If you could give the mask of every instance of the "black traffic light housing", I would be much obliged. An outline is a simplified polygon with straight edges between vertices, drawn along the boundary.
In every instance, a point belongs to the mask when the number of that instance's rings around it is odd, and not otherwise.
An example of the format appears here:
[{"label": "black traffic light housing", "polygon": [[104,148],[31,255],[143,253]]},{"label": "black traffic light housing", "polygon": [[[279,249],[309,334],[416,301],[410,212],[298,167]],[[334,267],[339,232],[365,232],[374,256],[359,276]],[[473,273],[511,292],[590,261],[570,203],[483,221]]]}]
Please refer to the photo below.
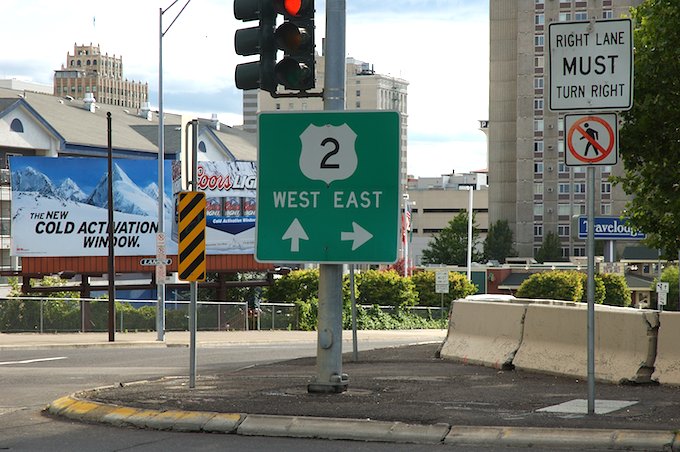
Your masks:
[{"label": "black traffic light housing", "polygon": [[274,6],[276,11],[284,16],[284,22],[275,31],[276,48],[284,51],[284,58],[275,65],[276,81],[287,89],[305,91],[315,87],[315,66],[314,19],[315,9],[314,0],[274,0]]},{"label": "black traffic light housing", "polygon": [[[258,55],[260,60],[236,65],[235,74],[236,87],[240,89],[261,89],[267,91],[274,97],[290,96],[276,93],[279,83],[287,89],[303,92],[292,96],[305,97],[316,94],[304,92],[315,87],[314,0],[234,0],[234,17],[245,22],[259,20],[259,26],[237,30],[234,39],[235,53],[245,56]],[[276,22],[279,13],[283,16],[284,22],[277,29]],[[277,63],[277,50],[283,50],[284,58]]]},{"label": "black traffic light housing", "polygon": [[234,37],[234,45],[236,53],[245,56],[258,55],[260,60],[236,65],[235,80],[237,88],[247,90],[258,88],[272,93],[276,92],[277,84],[274,78],[274,70],[276,62],[276,45],[274,36],[277,14],[271,0],[234,0],[234,17],[245,22],[259,20],[259,26],[237,30]]}]

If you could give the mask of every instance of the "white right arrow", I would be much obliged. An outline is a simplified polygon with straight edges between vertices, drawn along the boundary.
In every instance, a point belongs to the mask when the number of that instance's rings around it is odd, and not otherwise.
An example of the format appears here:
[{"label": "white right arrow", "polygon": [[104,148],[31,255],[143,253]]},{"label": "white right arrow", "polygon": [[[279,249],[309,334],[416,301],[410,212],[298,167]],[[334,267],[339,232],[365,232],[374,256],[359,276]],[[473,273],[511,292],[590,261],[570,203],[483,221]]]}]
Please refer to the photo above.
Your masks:
[{"label": "white right arrow", "polygon": [[356,250],[359,247],[365,243],[373,237],[371,233],[367,231],[355,222],[352,222],[353,232],[341,232],[341,241],[352,240],[353,242],[352,247],[352,251]]},{"label": "white right arrow", "polygon": [[307,234],[303,228],[301,224],[297,218],[295,218],[290,225],[282,237],[282,240],[291,240],[291,252],[299,252],[299,244],[300,240],[309,240]]}]

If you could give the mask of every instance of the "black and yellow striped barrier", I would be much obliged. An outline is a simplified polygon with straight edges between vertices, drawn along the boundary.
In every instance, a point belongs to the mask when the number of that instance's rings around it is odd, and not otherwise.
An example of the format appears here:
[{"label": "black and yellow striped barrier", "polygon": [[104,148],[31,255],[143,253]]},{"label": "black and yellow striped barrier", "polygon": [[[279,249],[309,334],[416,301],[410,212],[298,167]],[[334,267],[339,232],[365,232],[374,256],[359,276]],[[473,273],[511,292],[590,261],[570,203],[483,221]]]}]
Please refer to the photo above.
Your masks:
[{"label": "black and yellow striped barrier", "polygon": [[206,241],[205,237],[206,219],[206,196],[204,192],[190,191],[178,192],[178,231],[179,235],[178,254],[178,272],[180,280],[193,282],[206,281]]}]

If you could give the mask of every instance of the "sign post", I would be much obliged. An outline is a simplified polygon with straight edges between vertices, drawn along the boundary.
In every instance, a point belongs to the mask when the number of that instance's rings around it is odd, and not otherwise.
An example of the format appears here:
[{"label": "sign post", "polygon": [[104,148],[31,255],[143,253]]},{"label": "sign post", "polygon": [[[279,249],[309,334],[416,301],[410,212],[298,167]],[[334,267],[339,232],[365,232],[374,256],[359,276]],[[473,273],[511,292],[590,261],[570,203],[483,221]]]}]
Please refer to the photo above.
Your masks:
[{"label": "sign post", "polygon": [[[549,110],[554,111],[576,111],[583,110],[591,112],[630,110],[633,104],[633,44],[632,21],[628,19],[551,23],[548,28],[549,88]],[[590,114],[581,116],[565,115],[566,165],[587,166],[587,224],[594,224],[595,182],[595,165],[614,165],[617,161],[617,147],[616,116]],[[595,333],[594,296],[595,292],[594,269],[595,263],[594,228],[588,228],[587,235],[587,289],[588,311],[587,317],[588,405],[588,414],[595,414],[595,355],[594,351]]]}]

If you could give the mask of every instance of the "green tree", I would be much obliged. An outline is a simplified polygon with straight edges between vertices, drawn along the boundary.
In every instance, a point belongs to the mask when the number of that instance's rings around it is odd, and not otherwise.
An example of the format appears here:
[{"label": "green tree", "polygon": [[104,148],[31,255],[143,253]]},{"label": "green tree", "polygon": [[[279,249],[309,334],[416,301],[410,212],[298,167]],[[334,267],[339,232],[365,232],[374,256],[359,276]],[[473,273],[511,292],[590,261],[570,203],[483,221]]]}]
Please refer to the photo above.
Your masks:
[{"label": "green tree", "polygon": [[629,307],[632,301],[631,297],[631,293],[628,287],[624,276],[617,274],[600,274],[595,277],[600,279],[604,283],[605,292],[604,305]]},{"label": "green tree", "polygon": [[487,260],[496,260],[504,264],[506,257],[512,257],[518,255],[512,246],[513,242],[513,234],[508,224],[508,220],[498,220],[496,223],[489,225],[487,237],[484,242],[484,255]]},{"label": "green tree", "polygon": [[549,231],[545,237],[541,246],[537,252],[535,258],[539,263],[550,262],[555,262],[563,260],[561,253],[561,244],[558,236],[553,231]]},{"label": "green tree", "polygon": [[319,271],[315,269],[309,270],[296,270],[275,280],[274,285],[264,288],[262,297],[271,302],[294,302],[298,300],[306,301],[318,298]]},{"label": "green tree", "polygon": [[[423,250],[422,262],[425,264],[440,264],[465,266],[467,262],[468,220],[468,212],[465,210],[449,221],[448,225],[428,243],[428,247]],[[476,251],[480,241],[479,236],[479,230],[475,220],[475,215],[473,211],[472,246],[472,262],[479,262],[483,256]]]},{"label": "green tree", "polygon": [[[667,266],[662,272],[661,281],[669,283],[669,291],[667,295],[667,304],[663,307],[664,311],[678,311],[678,305],[679,297],[678,292],[679,288],[678,275],[678,266]],[[653,290],[655,290],[655,284],[659,281],[655,280],[654,283]],[[654,296],[655,300],[656,296]]]},{"label": "green tree", "polygon": [[676,256],[680,243],[680,187],[677,168],[680,157],[680,129],[678,125],[678,112],[680,108],[680,17],[680,3],[675,0],[648,0],[630,11],[635,24],[634,36],[635,50],[634,103],[632,109],[622,114],[624,124],[620,131],[620,152],[624,165],[624,175],[611,179],[633,198],[627,204],[627,214],[633,227],[647,233],[647,244],[654,248],[665,249],[669,255]]}]

